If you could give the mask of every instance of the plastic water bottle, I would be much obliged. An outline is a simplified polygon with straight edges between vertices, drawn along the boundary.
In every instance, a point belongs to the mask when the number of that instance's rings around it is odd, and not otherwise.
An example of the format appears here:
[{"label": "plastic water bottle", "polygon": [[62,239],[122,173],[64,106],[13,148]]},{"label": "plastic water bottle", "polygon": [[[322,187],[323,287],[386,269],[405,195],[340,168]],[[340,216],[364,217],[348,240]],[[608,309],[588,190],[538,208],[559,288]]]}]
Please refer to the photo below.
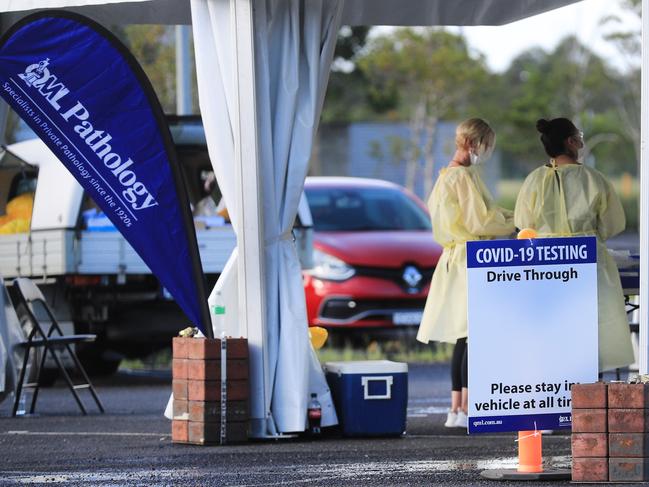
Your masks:
[{"label": "plastic water bottle", "polygon": [[214,316],[215,328],[217,332],[214,336],[219,336],[220,334],[225,332],[225,326],[226,328],[225,319],[226,308],[223,300],[222,295],[220,291],[216,291],[215,302],[212,308],[212,312]]},{"label": "plastic water bottle", "polygon": [[19,399],[18,406],[16,413],[17,416],[21,416],[26,414],[26,400],[25,393],[23,390]]},{"label": "plastic water bottle", "polygon": [[321,405],[317,398],[317,393],[311,393],[311,399],[308,405],[308,417],[309,433],[312,435],[319,435],[321,432],[321,424],[322,410]]}]

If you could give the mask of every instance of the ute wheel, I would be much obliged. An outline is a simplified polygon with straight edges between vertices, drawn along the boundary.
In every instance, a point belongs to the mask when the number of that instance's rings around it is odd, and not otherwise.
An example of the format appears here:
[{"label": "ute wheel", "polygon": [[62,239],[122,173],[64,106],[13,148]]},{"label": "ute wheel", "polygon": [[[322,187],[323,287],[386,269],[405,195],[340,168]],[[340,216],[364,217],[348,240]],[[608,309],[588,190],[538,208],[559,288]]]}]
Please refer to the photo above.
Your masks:
[{"label": "ute wheel", "polygon": [[74,321],[75,333],[85,333],[96,334],[97,340],[90,343],[79,344],[76,350],[77,357],[78,357],[87,374],[91,377],[109,376],[117,372],[123,357],[121,354],[106,348],[106,339],[103,331],[93,329],[90,323],[81,321]]},{"label": "ute wheel", "polygon": [[121,360],[103,360],[100,358],[94,357],[96,358],[86,360],[80,359],[88,375],[95,377],[112,375],[118,371]]},{"label": "ute wheel", "polygon": [[76,351],[79,359],[89,376],[108,376],[114,374],[118,369],[121,362],[121,356],[114,353],[108,352],[102,347],[95,344],[89,344]]},{"label": "ute wheel", "polygon": [[40,379],[40,383],[41,387],[50,387],[54,385],[59,376],[59,371],[56,369],[52,369],[44,368],[41,373]]}]

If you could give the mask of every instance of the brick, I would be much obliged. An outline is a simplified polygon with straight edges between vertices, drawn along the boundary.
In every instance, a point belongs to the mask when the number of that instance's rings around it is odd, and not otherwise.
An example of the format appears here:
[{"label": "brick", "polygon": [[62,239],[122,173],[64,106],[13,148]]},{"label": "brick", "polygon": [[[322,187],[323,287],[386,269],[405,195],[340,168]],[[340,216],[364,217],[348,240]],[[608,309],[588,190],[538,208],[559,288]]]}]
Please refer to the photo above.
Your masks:
[{"label": "brick", "polygon": [[[187,368],[188,378],[195,380],[220,380],[221,376],[221,361],[220,360],[187,360]],[[226,371],[228,380],[244,380],[248,379],[248,359],[228,359]]]},{"label": "brick", "polygon": [[[190,420],[188,435],[190,443],[203,445],[208,444],[220,444],[220,423],[191,422]],[[248,421],[240,422],[227,423],[226,428],[226,443],[228,444],[245,442],[247,439]]]},{"label": "brick", "polygon": [[608,458],[594,458],[579,457],[573,458],[572,465],[572,482],[607,482],[609,478],[608,466]]},{"label": "brick", "polygon": [[188,358],[188,345],[190,340],[194,340],[192,338],[174,337],[172,340],[172,358],[177,358],[179,359]]},{"label": "brick", "polygon": [[571,438],[572,448],[572,457],[604,457],[608,456],[607,433],[573,433]]},{"label": "brick", "polygon": [[572,412],[572,433],[603,433],[607,432],[607,409],[574,409]]},{"label": "brick", "polygon": [[649,459],[643,458],[609,458],[609,480],[616,482],[627,482],[644,481],[649,479]]},{"label": "brick", "polygon": [[629,409],[634,408],[641,409],[649,407],[649,387],[645,384],[610,383],[608,387],[608,408],[620,408]]},{"label": "brick", "polygon": [[174,358],[172,361],[172,375],[173,379],[189,379],[188,372],[188,365],[189,359],[180,359]]},{"label": "brick", "polygon": [[215,359],[220,357],[220,340],[204,338],[192,338],[187,344],[187,358],[196,360],[199,359]]},{"label": "brick", "polygon": [[[187,358],[196,359],[220,359],[220,351],[221,343],[220,339],[192,338],[187,343]],[[227,355],[229,359],[248,359],[248,344],[247,339],[241,338],[231,338],[227,340]]]},{"label": "brick", "polygon": [[181,400],[174,397],[173,404],[172,403],[173,409],[173,419],[180,420],[185,420],[185,421],[189,419],[189,402],[186,400]]},{"label": "brick", "polygon": [[231,338],[227,340],[227,354],[228,358],[237,359],[247,359],[249,355],[248,348],[248,343],[247,339],[241,338]]},{"label": "brick", "polygon": [[[219,401],[221,397],[221,385],[220,381],[210,381],[188,380],[188,399],[191,401]],[[234,401],[247,400],[249,391],[248,381],[228,381],[227,386],[227,400]]]},{"label": "brick", "polygon": [[188,380],[182,379],[176,379],[172,381],[172,392],[174,399],[187,400],[188,398]]},{"label": "brick", "polygon": [[189,440],[189,421],[183,420],[172,420],[172,442],[177,443],[187,443]]},{"label": "brick", "polygon": [[609,433],[609,457],[649,457],[649,433]]},{"label": "brick", "polygon": [[219,443],[220,439],[220,426],[214,423],[193,422],[189,422],[189,440],[191,443],[204,445],[207,444]]},{"label": "brick", "polygon": [[572,409],[582,409],[607,408],[607,384],[600,382],[599,383],[585,384],[575,384],[571,387],[572,405]]},{"label": "brick", "polygon": [[[189,420],[197,422],[221,422],[221,402],[189,401]],[[233,401],[227,403],[226,414],[226,422],[237,422],[246,421],[249,416],[248,401]]]},{"label": "brick", "polygon": [[220,397],[220,382],[214,381],[206,381],[188,380],[188,399],[191,401],[217,401]]},{"label": "brick", "polygon": [[647,418],[649,414],[649,410],[645,409],[608,409],[608,426],[609,432],[622,433],[640,433],[645,432],[648,424]]}]

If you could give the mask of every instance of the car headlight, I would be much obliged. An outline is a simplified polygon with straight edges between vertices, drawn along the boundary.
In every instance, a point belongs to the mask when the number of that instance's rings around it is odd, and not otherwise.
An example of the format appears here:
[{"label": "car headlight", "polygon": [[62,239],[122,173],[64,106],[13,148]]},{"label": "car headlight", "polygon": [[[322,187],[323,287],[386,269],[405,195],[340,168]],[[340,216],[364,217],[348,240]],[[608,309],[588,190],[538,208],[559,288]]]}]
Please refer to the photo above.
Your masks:
[{"label": "car headlight", "polygon": [[313,277],[328,280],[342,281],[351,278],[355,273],[354,268],[350,266],[342,260],[320,250],[314,249],[313,254],[314,266],[309,272]]}]

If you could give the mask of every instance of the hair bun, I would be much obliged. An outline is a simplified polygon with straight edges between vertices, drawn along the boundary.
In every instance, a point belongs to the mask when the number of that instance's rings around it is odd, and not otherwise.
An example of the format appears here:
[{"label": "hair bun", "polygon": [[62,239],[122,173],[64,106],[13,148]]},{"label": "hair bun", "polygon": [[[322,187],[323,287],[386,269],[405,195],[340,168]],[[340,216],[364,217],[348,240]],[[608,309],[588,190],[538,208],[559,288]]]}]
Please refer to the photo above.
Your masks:
[{"label": "hair bun", "polygon": [[550,123],[548,120],[544,119],[539,119],[536,123],[536,128],[539,132],[543,134],[547,134],[549,132],[550,128]]}]

